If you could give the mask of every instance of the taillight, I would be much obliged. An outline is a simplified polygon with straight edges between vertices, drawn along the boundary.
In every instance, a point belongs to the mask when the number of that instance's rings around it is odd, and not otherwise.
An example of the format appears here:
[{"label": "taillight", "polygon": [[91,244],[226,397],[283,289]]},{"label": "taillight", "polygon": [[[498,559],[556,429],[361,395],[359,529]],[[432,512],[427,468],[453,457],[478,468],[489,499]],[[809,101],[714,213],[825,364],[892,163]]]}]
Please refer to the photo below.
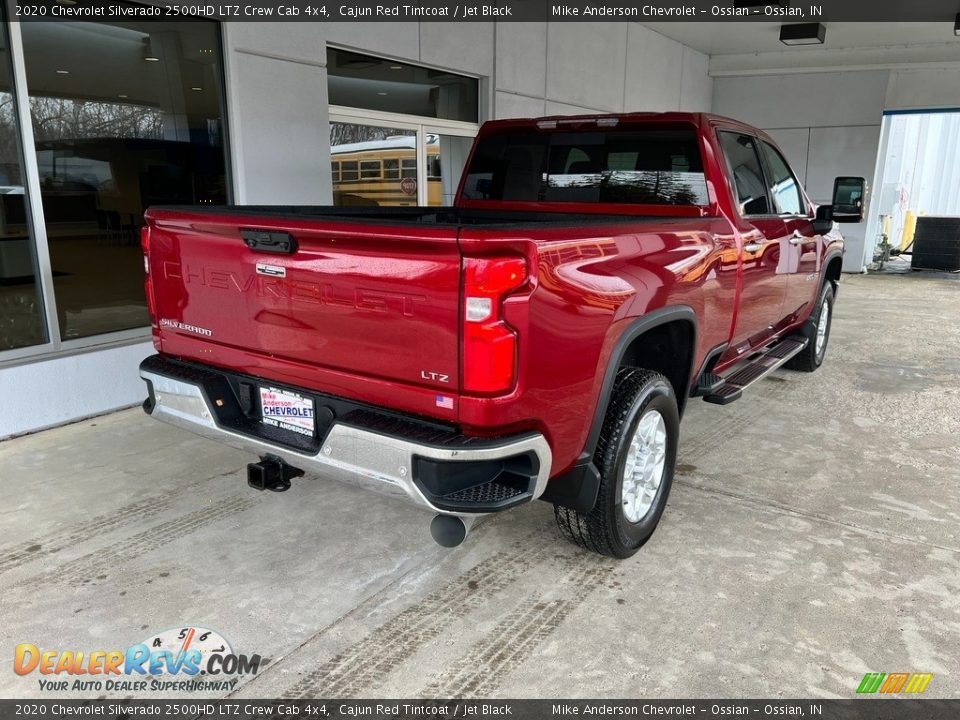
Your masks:
[{"label": "taillight", "polygon": [[143,254],[144,269],[145,275],[145,292],[148,310],[152,322],[156,323],[156,311],[152,280],[150,269],[150,227],[145,225],[141,229],[140,237]]},{"label": "taillight", "polygon": [[502,318],[502,299],[526,282],[526,262],[520,257],[475,257],[464,259],[463,373],[462,382],[464,392],[491,394],[509,390],[516,382],[517,348],[517,334]]}]

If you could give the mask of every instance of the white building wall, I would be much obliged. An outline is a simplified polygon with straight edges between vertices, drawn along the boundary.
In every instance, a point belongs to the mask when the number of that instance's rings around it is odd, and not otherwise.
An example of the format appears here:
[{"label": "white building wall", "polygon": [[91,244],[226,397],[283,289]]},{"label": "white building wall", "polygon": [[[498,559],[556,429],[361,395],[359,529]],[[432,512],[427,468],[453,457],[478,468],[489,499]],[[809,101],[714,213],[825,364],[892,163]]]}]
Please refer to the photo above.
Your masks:
[{"label": "white building wall", "polygon": [[889,110],[920,109],[960,109],[960,68],[954,67],[938,68],[900,69],[891,71],[886,92],[885,109]]},{"label": "white building wall", "polygon": [[136,369],[142,359],[154,352],[151,341],[104,350],[95,351],[12,366],[0,370],[0,438],[38,430],[126,407],[146,398],[145,386]]},{"label": "white building wall", "polygon": [[710,111],[713,81],[708,74],[708,56],[635,23],[509,23],[496,25],[494,118],[583,113],[680,110],[691,111]]},{"label": "white building wall", "polygon": [[322,204],[330,201],[329,142],[326,121],[327,92],[325,45],[311,23],[224,23],[223,27],[227,100],[227,119],[230,143],[235,202],[239,204]]}]

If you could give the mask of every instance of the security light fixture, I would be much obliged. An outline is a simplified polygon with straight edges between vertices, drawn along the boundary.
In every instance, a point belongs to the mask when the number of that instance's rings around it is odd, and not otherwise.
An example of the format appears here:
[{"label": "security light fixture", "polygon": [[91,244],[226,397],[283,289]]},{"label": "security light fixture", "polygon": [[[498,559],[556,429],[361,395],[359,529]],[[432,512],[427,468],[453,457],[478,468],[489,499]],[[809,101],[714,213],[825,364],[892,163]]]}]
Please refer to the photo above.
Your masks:
[{"label": "security light fixture", "polygon": [[798,24],[782,25],[780,31],[780,41],[787,46],[823,44],[825,39],[826,29],[822,23],[804,23]]},{"label": "security light fixture", "polygon": [[56,72],[56,74],[66,75],[70,73],[70,71],[65,69],[58,69],[54,72]]}]

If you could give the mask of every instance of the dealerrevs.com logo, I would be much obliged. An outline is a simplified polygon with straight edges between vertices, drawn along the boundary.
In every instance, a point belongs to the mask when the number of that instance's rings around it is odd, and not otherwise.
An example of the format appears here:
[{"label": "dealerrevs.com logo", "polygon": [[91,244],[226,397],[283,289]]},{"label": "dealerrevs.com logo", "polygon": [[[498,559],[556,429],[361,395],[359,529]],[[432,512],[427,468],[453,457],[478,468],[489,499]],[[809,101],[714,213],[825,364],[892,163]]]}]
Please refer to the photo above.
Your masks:
[{"label": "dealerrevs.com logo", "polygon": [[122,650],[93,650],[89,651],[44,649],[30,643],[17,644],[14,654],[14,671],[21,676],[36,675],[41,691],[72,691],[228,691],[234,689],[240,676],[257,674],[262,660],[260,655],[236,654],[227,640],[217,632],[199,626],[187,626],[164,631]]}]

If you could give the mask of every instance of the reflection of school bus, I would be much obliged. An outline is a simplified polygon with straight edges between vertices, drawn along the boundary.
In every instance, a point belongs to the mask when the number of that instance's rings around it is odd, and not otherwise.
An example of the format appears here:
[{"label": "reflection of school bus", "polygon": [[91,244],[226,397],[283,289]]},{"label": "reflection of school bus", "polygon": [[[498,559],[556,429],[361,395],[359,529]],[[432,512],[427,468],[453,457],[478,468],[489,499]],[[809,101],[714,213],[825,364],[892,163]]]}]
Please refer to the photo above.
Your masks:
[{"label": "reflection of school bus", "polygon": [[[334,205],[375,206],[400,205],[417,206],[416,136],[394,136],[384,139],[331,146],[331,161]],[[427,205],[437,206],[442,204],[439,136],[427,135]]]}]

